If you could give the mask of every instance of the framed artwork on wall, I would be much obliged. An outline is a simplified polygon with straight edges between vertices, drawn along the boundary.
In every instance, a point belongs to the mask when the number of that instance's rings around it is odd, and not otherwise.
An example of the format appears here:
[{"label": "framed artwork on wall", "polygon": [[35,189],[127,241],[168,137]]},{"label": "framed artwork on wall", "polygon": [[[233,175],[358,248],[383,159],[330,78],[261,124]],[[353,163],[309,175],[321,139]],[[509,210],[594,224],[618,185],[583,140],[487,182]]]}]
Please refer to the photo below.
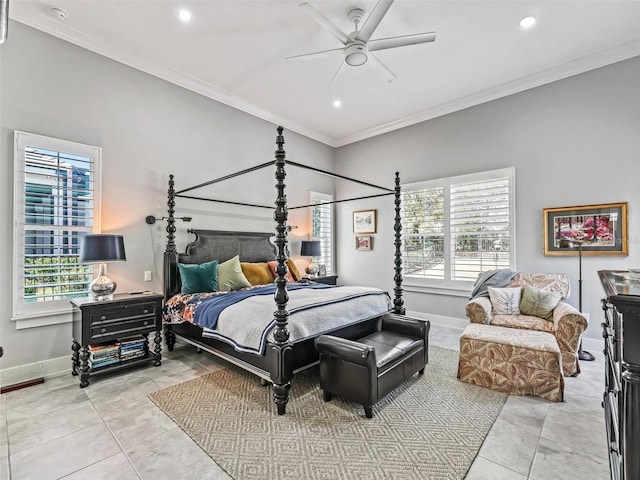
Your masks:
[{"label": "framed artwork on wall", "polygon": [[371,250],[372,248],[372,237],[369,235],[357,235],[355,236],[356,244],[356,250],[367,251]]},{"label": "framed artwork on wall", "polygon": [[582,255],[628,255],[627,202],[607,204],[543,209],[544,235],[544,255],[578,255],[577,245],[581,245]]},{"label": "framed artwork on wall", "polygon": [[376,233],[376,209],[372,210],[353,211],[353,232],[359,234],[371,234]]}]

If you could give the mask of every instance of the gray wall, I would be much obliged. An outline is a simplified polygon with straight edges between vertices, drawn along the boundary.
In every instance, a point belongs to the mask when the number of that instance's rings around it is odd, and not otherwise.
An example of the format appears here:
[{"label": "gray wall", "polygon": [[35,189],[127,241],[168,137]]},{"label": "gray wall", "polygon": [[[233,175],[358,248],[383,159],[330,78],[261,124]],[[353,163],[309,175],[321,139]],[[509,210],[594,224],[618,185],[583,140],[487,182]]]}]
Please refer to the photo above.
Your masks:
[{"label": "gray wall", "polygon": [[[164,236],[164,222],[149,227],[144,221],[145,215],[165,215],[168,174],[176,174],[176,188],[186,187],[273,159],[276,132],[274,125],[20,24],[12,21],[9,40],[0,47],[0,156],[0,271],[2,275],[0,294],[0,342],[5,350],[0,370],[70,354],[71,324],[17,330],[11,320],[13,233],[13,130],[20,130],[100,146],[103,150],[103,200],[102,231],[124,234],[128,262],[109,265],[109,272],[118,283],[118,292],[147,289],[161,290],[161,267]],[[191,224],[178,223],[177,244],[182,250],[188,238],[185,228],[210,228],[273,231],[272,210],[242,209],[202,202],[177,201],[177,214],[195,217]],[[274,205],[274,171],[263,170],[205,191],[201,195]],[[324,169],[334,169],[335,149],[285,130],[286,149],[289,158]],[[288,171],[287,192],[290,203],[307,204],[309,189],[333,194],[333,183],[330,178],[290,167]],[[290,217],[290,224],[298,225],[291,238],[293,254],[298,240],[308,234],[308,212],[295,210]],[[154,280],[150,283],[142,282],[145,269],[153,272]]]},{"label": "gray wall", "polygon": [[[347,146],[338,149],[337,172],[346,175],[360,175],[372,182],[392,186],[394,171],[400,171],[402,183],[406,183],[514,166],[516,170],[516,266],[519,271],[564,272],[570,275],[573,291],[569,302],[578,306],[578,259],[574,257],[544,257],[542,214],[543,208],[622,202],[629,202],[629,257],[585,256],[583,260],[583,309],[592,315],[587,337],[600,338],[601,311],[599,301],[602,294],[596,272],[601,269],[621,269],[640,266],[640,134],[640,56],[632,59]],[[380,199],[338,206],[338,270],[341,280],[353,284],[374,282],[385,289],[393,288],[393,199]],[[421,293],[407,293],[405,298],[407,310],[463,318],[466,298]],[[374,251],[356,253],[351,229],[351,211],[377,207],[379,216],[378,234],[374,235]],[[336,189],[338,198],[364,191],[339,183]]]},{"label": "gray wall", "polygon": [[[11,319],[12,283],[13,148],[12,131],[17,129],[103,147],[103,231],[124,233],[128,262],[110,265],[110,272],[119,284],[119,291],[162,288],[160,280],[164,224],[146,225],[143,218],[149,214],[162,215],[166,208],[166,178],[173,172],[180,188],[272,159],[276,126],[17,23],[12,22],[10,39],[0,48],[0,267],[3,287],[0,291],[0,342],[5,348],[0,370],[70,354],[71,324],[17,330]],[[629,257],[584,257],[584,308],[593,316],[587,336],[598,338],[600,288],[596,276],[597,269],[640,267],[638,207],[640,200],[638,185],[640,141],[640,97],[635,80],[640,77],[640,59],[636,58],[335,150],[293,133],[286,133],[288,158],[325,169],[338,168],[338,172],[392,187],[394,171],[399,170],[405,183],[512,166],[516,167],[517,269],[524,271],[568,272],[575,288],[570,302],[577,305],[577,259],[573,257],[546,257],[542,255],[542,208],[579,205],[629,201]],[[393,288],[393,206],[391,197],[337,206],[338,270],[341,282]],[[194,216],[193,224],[178,223],[178,245],[181,249],[187,240],[186,228],[237,228],[263,231],[272,229],[271,213],[179,201],[177,214]],[[264,171],[202,194],[223,198],[250,199],[273,203],[273,176]],[[464,318],[464,297],[407,292],[406,306],[411,311]],[[377,207],[379,225],[372,252],[355,252],[350,212]],[[306,200],[309,189],[331,193],[335,187],[329,178],[290,169],[287,190],[290,204]],[[300,226],[291,239],[294,254],[299,240],[308,234],[308,214],[294,211],[290,223]],[[338,181],[335,186],[337,198],[373,193]],[[142,282],[144,270],[153,270],[153,283]]]}]

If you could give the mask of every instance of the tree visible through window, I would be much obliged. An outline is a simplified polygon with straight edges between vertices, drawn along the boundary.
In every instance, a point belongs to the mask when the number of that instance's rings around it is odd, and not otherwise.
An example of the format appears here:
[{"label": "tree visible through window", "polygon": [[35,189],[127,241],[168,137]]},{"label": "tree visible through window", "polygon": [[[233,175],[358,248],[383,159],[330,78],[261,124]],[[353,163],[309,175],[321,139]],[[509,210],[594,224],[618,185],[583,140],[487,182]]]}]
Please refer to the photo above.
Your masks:
[{"label": "tree visible through window", "polygon": [[101,149],[16,131],[15,186],[16,190],[15,221],[16,288],[13,314],[18,317],[53,311],[68,307],[68,298],[87,295],[91,274],[91,266],[79,263],[80,237],[94,231],[96,204],[96,171]]},{"label": "tree visible through window", "polygon": [[513,195],[514,169],[499,170],[403,186],[402,208],[403,272],[405,276],[435,280],[474,281],[480,272],[498,268],[513,268]]}]

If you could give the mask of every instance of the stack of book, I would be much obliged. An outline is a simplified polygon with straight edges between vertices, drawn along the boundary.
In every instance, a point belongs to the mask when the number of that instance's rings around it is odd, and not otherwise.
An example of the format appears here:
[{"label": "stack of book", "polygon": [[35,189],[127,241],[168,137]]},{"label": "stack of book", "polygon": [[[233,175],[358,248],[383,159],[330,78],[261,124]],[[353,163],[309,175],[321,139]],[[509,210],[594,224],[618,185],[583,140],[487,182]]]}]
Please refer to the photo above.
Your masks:
[{"label": "stack of book", "polygon": [[120,360],[123,362],[137,358],[140,358],[146,356],[145,345],[145,338],[134,338],[136,339],[122,340],[120,342]]},{"label": "stack of book", "polygon": [[93,369],[109,365],[120,362],[119,351],[120,344],[116,343],[115,344],[103,345],[89,345],[89,366]]}]

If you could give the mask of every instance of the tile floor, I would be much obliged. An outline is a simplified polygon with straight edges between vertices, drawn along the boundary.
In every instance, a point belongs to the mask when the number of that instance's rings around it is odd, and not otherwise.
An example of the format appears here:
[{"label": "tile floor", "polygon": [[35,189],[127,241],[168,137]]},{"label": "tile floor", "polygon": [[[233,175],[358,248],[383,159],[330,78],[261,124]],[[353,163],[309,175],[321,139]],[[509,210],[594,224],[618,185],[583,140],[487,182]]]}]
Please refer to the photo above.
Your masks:
[{"label": "tile floor", "polygon": [[[197,354],[192,346],[180,343],[173,352],[167,352],[161,367],[150,366],[107,376],[92,377],[90,388],[79,389],[77,378],[70,375],[51,379],[40,385],[0,396],[0,478],[13,480],[88,479],[220,480],[229,478],[201,449],[147,398],[148,393],[188,380],[222,367],[223,363],[207,353]],[[467,476],[467,480],[559,480],[563,479],[602,480],[609,478],[603,416],[600,404],[603,385],[603,355],[593,352],[596,356],[596,362],[581,362],[583,373],[576,378],[567,378],[565,389],[566,403],[555,404],[531,397],[510,397],[492,428]],[[457,349],[460,330],[432,324],[430,339],[432,345]]]}]

